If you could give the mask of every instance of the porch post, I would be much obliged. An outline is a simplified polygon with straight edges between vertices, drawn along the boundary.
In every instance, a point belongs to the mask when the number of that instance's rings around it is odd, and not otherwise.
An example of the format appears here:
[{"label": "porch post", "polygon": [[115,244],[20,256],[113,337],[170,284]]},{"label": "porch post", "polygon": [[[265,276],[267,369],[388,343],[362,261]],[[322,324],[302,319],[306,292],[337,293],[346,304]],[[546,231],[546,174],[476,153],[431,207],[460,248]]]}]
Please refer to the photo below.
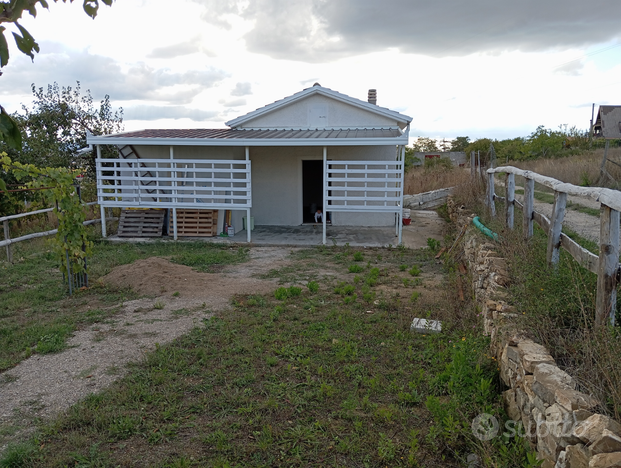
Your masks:
[{"label": "porch post", "polygon": [[[169,148],[170,152],[171,168],[171,175],[173,179],[172,186],[175,187],[177,186],[177,180],[176,182],[177,172],[173,171],[174,161],[173,163],[174,155],[174,150],[172,144]],[[172,210],[173,222],[173,236],[174,240],[178,240],[177,217],[177,211],[175,206]],[[170,199],[174,199],[174,203],[177,204],[177,189],[173,188],[171,194],[176,195]]]},{"label": "porch post", "polygon": [[[101,201],[103,201],[103,196],[100,197],[99,187],[97,190],[98,201],[100,202],[101,224],[102,237],[105,238],[107,237],[106,220],[105,209],[103,205],[101,205]],[[97,169],[97,176],[101,177],[103,171],[101,168],[101,164],[99,161],[96,165]],[[100,145],[97,145],[97,159],[101,159],[101,150]]]},{"label": "porch post", "polygon": [[327,167],[327,148],[325,145],[323,148],[323,214],[322,218],[323,232],[322,241],[323,245],[326,245],[326,220],[328,215],[327,206],[327,173],[326,175]]},{"label": "porch post", "polygon": [[401,161],[401,170],[400,179],[401,177],[400,186],[400,207],[401,209],[398,215],[398,245],[402,245],[402,237],[403,223],[402,219],[403,215],[403,209],[404,187],[404,176],[405,154],[405,145],[400,145]]},{"label": "porch post", "polygon": [[[247,234],[247,242],[250,243],[251,241],[251,209],[247,208],[246,224]],[[249,148],[247,145],[245,148],[245,155],[246,161],[249,161]],[[250,193],[250,199],[252,205],[252,190]],[[248,173],[248,175],[251,179],[251,173]],[[251,190],[251,185],[250,188]]]}]

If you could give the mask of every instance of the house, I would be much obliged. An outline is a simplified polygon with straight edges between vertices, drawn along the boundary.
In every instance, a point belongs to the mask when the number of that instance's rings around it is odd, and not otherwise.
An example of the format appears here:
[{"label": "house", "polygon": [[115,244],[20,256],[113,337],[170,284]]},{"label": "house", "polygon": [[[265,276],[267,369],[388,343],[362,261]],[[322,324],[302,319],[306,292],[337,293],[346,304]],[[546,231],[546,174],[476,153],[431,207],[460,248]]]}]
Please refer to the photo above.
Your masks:
[{"label": "house", "polygon": [[[377,105],[374,90],[370,90],[368,102],[316,85],[227,122],[227,129],[160,129],[133,131],[110,135],[88,137],[88,143],[97,146],[98,202],[103,207],[142,208],[168,208],[175,223],[173,231],[176,239],[177,209],[218,210],[221,224],[227,209],[232,223],[239,231],[243,218],[254,219],[254,224],[295,226],[314,221],[314,210],[321,209],[329,214],[333,226],[395,226],[400,232],[403,191],[404,149],[408,142],[410,117]],[[119,159],[101,159],[100,145],[113,145],[119,148]],[[249,228],[246,239],[252,240]]]},{"label": "house", "polygon": [[595,123],[593,125],[594,138],[615,139],[621,139],[621,106],[617,105],[606,105],[599,107]]}]

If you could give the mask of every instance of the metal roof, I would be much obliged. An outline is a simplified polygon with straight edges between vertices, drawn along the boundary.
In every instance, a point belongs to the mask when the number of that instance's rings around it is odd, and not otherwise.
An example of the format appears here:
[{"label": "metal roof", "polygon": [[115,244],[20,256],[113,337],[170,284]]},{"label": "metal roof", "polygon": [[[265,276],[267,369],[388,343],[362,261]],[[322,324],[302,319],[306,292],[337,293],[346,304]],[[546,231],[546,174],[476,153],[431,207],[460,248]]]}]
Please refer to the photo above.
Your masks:
[{"label": "metal roof", "polygon": [[242,116],[236,118],[224,123],[229,126],[235,127],[279,108],[290,104],[313,94],[320,94],[371,112],[377,114],[394,119],[404,127],[412,121],[411,117],[383,107],[363,101],[316,84],[299,92],[255,110]]},{"label": "metal roof", "polygon": [[621,106],[617,105],[607,105],[605,106],[600,106],[598,112],[596,121],[593,126],[594,132],[594,137],[602,137],[605,139],[617,139],[621,138]]},{"label": "metal roof", "polygon": [[365,129],[356,128],[352,129],[152,129],[133,131],[110,135],[96,136],[88,135],[88,144],[139,145],[177,145],[200,146],[348,146],[371,145],[399,145],[408,143],[408,134],[397,128]]}]

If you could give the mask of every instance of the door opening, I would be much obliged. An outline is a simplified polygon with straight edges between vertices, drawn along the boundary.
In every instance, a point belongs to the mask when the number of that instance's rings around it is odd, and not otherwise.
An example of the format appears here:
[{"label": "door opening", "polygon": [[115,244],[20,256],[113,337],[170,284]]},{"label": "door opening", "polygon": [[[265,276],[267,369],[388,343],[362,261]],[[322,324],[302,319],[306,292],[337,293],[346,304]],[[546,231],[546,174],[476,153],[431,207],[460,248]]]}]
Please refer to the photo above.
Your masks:
[{"label": "door opening", "polygon": [[302,160],[303,192],[303,223],[315,223],[314,215],[317,209],[323,210],[323,160]]}]

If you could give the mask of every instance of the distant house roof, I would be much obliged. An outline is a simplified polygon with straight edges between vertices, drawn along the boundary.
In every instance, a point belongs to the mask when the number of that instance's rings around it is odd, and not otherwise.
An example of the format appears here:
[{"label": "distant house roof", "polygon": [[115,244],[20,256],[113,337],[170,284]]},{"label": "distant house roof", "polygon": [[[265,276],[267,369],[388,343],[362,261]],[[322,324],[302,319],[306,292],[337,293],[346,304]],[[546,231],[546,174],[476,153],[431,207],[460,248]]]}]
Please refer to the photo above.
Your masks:
[{"label": "distant house roof", "polygon": [[598,111],[596,120],[593,126],[594,137],[597,137],[607,139],[621,139],[621,105],[607,105],[605,106],[600,106]]},{"label": "distant house roof", "polygon": [[268,130],[246,129],[152,129],[133,131],[110,135],[88,137],[88,144],[137,145],[163,145],[196,146],[346,146],[407,144],[408,135],[400,130],[396,129],[281,129]]},{"label": "distant house roof", "polygon": [[401,124],[400,127],[403,128],[411,122],[412,118],[408,116],[374,104],[354,98],[325,87],[316,84],[311,87],[255,110],[242,116],[236,118],[224,123],[227,125],[234,128],[258,117],[298,101],[312,95],[322,95],[367,111],[393,119]]}]

